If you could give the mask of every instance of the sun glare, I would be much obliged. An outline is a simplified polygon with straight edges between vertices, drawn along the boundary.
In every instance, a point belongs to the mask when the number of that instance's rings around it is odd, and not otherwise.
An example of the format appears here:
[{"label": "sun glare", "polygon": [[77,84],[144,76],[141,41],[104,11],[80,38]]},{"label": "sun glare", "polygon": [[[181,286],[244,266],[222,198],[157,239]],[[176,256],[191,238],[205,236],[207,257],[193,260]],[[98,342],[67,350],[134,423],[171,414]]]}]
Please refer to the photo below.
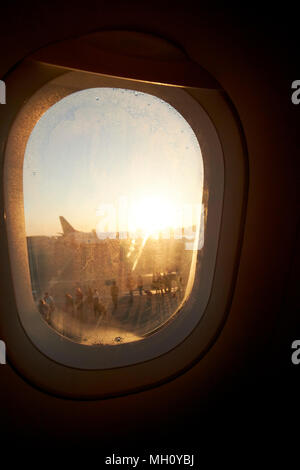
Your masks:
[{"label": "sun glare", "polygon": [[[203,167],[199,144],[190,126],[177,110],[162,100],[149,94],[122,89],[98,88],[76,92],[59,101],[44,114],[35,127],[28,141],[24,163],[24,200],[27,235],[55,235],[60,232],[59,213],[61,212],[77,230],[89,231],[95,228],[98,222],[97,208],[111,208],[106,222],[101,214],[103,223],[102,232],[115,231],[115,224],[119,225],[119,230],[133,232],[137,230],[151,234],[182,225],[178,213],[178,207],[184,203],[197,204],[201,202],[202,195]],[[118,201],[123,199],[131,209],[127,217],[127,208],[118,207]],[[114,228],[106,230],[105,224]]]},{"label": "sun glare", "polygon": [[156,235],[160,232],[170,228],[173,228],[180,223],[176,215],[176,206],[170,201],[163,197],[157,196],[152,196],[143,198],[133,205],[129,218],[129,225],[130,231],[139,230],[148,235]]}]

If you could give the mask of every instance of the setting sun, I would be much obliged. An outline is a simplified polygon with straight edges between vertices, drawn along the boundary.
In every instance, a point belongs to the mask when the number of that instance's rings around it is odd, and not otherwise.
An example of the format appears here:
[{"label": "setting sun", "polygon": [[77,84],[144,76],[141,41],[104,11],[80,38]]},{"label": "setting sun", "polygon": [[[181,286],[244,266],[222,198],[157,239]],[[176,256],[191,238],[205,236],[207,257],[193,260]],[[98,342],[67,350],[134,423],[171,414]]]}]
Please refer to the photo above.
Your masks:
[{"label": "setting sun", "polygon": [[129,213],[129,231],[133,231],[136,229],[141,230],[146,234],[150,236],[166,229],[175,228],[180,222],[177,213],[176,206],[166,199],[159,196],[150,196],[142,199],[135,203]]}]

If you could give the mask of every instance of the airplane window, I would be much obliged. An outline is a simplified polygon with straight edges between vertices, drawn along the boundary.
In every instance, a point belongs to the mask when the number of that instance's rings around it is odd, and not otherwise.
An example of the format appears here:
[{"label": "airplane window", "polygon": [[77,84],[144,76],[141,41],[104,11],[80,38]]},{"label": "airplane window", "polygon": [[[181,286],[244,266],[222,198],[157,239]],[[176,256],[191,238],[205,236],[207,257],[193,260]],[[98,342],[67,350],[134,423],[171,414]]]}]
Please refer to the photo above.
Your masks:
[{"label": "airplane window", "polygon": [[168,102],[154,95],[133,89],[106,87],[93,87],[68,94],[47,109],[35,124],[26,145],[23,168],[23,186],[25,226],[32,295],[36,311],[52,329],[72,341],[87,345],[113,344],[138,341],[155,332],[177,315],[192,291],[199,254],[203,247],[208,191],[204,189],[204,174],[202,154],[197,137],[187,120]]},{"label": "airplane window", "polygon": [[[10,263],[7,267],[7,283],[14,297],[8,296],[11,307],[0,319],[10,344],[10,361],[39,387],[70,397],[109,397],[124,392],[157,383],[175,376],[207,352],[224,325],[236,275],[247,186],[247,167],[243,134],[235,112],[222,89],[197,68],[194,87],[185,76],[193,78],[194,66],[188,62],[175,64],[175,81],[152,77],[144,63],[136,62],[136,74],[128,76],[129,65],[119,74],[105,75],[98,57],[95,64],[85,62],[85,45],[81,44],[81,59],[72,64],[67,53],[62,63],[55,63],[61,54],[49,51],[40,57],[28,58],[12,71],[6,82],[11,98],[3,110],[1,137],[5,143],[3,173],[4,219]],[[152,62],[158,73],[161,62]]]}]

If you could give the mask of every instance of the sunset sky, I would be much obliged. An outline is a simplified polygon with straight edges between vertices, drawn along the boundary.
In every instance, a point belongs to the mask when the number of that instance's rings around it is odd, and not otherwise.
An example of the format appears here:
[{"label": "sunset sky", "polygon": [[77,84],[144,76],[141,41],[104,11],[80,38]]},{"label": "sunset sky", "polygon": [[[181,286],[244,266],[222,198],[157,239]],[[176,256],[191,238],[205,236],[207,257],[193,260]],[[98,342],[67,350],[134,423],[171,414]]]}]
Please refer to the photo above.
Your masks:
[{"label": "sunset sky", "polygon": [[130,215],[127,228],[123,216],[119,217],[119,230],[147,229],[155,224],[157,228],[180,225],[181,221],[178,215],[183,204],[196,206],[202,202],[203,164],[199,144],[189,124],[171,105],[152,95],[131,90],[115,88],[92,88],[71,94],[52,106],[37,123],[27,143],[24,161],[24,204],[27,235],[54,235],[61,231],[59,216],[64,216],[76,229],[88,232],[96,228],[105,205],[120,207],[120,201],[126,201]]}]

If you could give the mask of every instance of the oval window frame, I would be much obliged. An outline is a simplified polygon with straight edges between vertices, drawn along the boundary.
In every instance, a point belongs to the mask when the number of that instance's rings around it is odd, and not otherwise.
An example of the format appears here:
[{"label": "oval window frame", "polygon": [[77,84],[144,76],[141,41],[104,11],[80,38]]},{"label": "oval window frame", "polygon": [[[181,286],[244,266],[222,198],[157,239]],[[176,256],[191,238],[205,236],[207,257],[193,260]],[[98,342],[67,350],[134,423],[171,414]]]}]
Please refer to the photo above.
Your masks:
[{"label": "oval window frame", "polygon": [[[108,369],[127,366],[140,362],[148,361],[165,354],[183,341],[192,331],[201,318],[209,297],[215,262],[221,217],[223,186],[223,153],[218,136],[208,116],[198,103],[183,90],[178,88],[105,77],[79,72],[67,72],[39,89],[26,103],[16,118],[7,140],[4,171],[5,179],[4,189],[6,214],[14,214],[14,218],[8,217],[7,224],[13,279],[18,310],[22,326],[33,343],[40,351],[51,359],[66,366],[82,369]],[[25,234],[23,192],[21,185],[23,174],[24,149],[34,127],[47,106],[53,105],[72,92],[97,87],[92,85],[115,88],[128,88],[157,96],[175,108],[191,126],[198,140],[202,154],[205,175],[207,170],[214,182],[217,194],[210,205],[214,218],[214,231],[206,235],[211,244],[210,254],[205,263],[205,279],[199,282],[199,274],[195,268],[195,278],[191,293],[179,312],[168,322],[151,335],[139,341],[114,345],[102,345],[88,346],[70,341],[50,328],[37,313],[31,293],[28,259],[25,255]],[[197,304],[202,303],[196,310],[193,305],[193,298],[198,298]],[[192,258],[195,265],[197,251]],[[206,186],[210,187],[210,181]]]},{"label": "oval window frame", "polygon": [[[238,256],[241,240],[247,188],[247,167],[243,135],[234,111],[221,91],[214,88],[194,88],[187,90],[201,105],[220,140],[225,172],[225,183],[219,205],[219,233],[215,231],[213,217],[208,217],[206,237],[210,226],[216,235],[215,257],[211,287],[208,295],[207,304],[201,320],[184,339],[167,352],[152,358],[145,359],[136,364],[136,352],[133,352],[134,362],[130,365],[112,368],[110,363],[107,369],[82,369],[79,365],[65,365],[49,358],[36,347],[26,333],[19,319],[16,299],[18,294],[15,289],[13,314],[7,315],[1,317],[1,326],[7,340],[9,358],[23,376],[48,392],[69,397],[82,398],[95,398],[118,395],[157,384],[176,376],[205,354],[220,332],[225,320],[233,289],[238,263]],[[15,99],[10,102],[7,124],[2,130],[2,138],[6,140],[11,123],[26,100],[45,83],[66,71],[62,68],[43,64],[29,60],[24,62],[10,75],[8,82],[10,93]],[[14,223],[17,219],[13,202],[8,203],[7,196],[10,181],[9,177],[6,181],[5,224],[10,245],[12,232],[18,232],[18,224]],[[12,289],[14,272],[13,263],[11,263],[12,277],[8,266],[8,286]],[[5,158],[5,178],[8,176],[7,169],[9,165],[13,175],[15,170]],[[191,296],[194,308],[198,309],[199,298]],[[23,81],[22,91],[19,86],[21,76]],[[47,373],[47,366],[51,368],[51,375]],[[214,214],[209,206],[209,214]],[[210,204],[215,199],[211,197]],[[1,236],[3,240],[3,230]]]}]

